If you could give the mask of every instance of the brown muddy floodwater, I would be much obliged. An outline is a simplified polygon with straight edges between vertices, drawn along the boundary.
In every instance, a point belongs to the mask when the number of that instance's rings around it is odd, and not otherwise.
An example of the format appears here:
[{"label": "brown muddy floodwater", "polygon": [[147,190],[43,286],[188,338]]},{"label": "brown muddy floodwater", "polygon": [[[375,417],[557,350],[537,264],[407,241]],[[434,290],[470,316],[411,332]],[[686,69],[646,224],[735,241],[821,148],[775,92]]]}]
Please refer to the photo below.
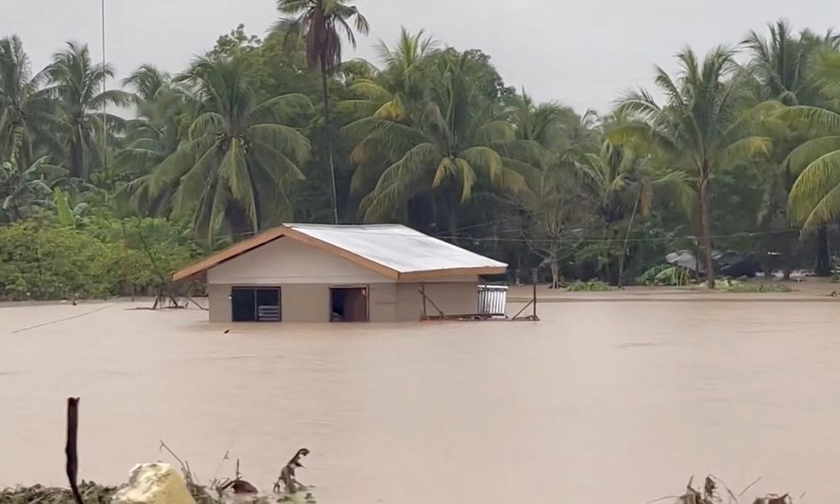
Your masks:
[{"label": "brown muddy floodwater", "polygon": [[[749,494],[772,490],[806,496],[806,502],[829,502],[836,499],[836,475],[840,465],[840,338],[837,303],[826,302],[602,302],[541,304],[541,323],[435,323],[396,325],[244,325],[222,334],[230,326],[209,324],[198,310],[156,312],[127,310],[129,303],[0,307],[0,486],[36,482],[63,484],[64,398],[81,395],[80,478],[120,483],[135,462],[170,459],[157,448],[162,438],[204,479],[233,474],[231,462],[217,470],[224,452],[240,458],[245,478],[269,487],[283,462],[300,446],[312,450],[299,479],[314,486],[318,502],[337,504],[459,502],[644,502],[681,491],[689,476],[714,472],[738,491],[759,476],[763,479]],[[17,329],[102,308],[86,316],[15,333]]]}]

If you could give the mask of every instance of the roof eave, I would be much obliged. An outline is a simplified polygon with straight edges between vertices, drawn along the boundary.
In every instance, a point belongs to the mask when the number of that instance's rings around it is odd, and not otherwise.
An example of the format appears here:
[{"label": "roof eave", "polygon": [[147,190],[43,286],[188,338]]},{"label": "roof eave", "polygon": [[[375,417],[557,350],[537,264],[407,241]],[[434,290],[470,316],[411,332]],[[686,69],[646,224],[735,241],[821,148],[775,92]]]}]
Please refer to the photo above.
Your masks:
[{"label": "roof eave", "polygon": [[502,266],[488,266],[474,267],[452,268],[433,270],[403,272],[399,274],[398,281],[418,281],[439,279],[449,277],[472,276],[495,275],[507,273],[507,265]]},{"label": "roof eave", "polygon": [[206,273],[206,271],[226,261],[234,258],[244,253],[268,243],[285,235],[288,230],[284,225],[268,230],[253,237],[239,242],[223,250],[190,265],[175,272],[172,276],[173,281],[181,281],[200,274]]}]

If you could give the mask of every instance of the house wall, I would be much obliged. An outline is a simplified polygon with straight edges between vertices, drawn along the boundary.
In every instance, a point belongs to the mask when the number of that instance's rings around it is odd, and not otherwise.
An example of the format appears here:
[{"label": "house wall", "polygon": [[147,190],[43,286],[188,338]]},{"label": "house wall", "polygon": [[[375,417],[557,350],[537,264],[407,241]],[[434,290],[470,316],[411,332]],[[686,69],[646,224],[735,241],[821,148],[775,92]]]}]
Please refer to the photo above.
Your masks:
[{"label": "house wall", "polygon": [[[478,295],[477,291],[478,279],[474,276],[471,282],[433,283],[425,283],[425,293],[429,300],[426,304],[426,313],[430,316],[439,315],[432,302],[443,311],[445,315],[471,314],[476,312]],[[423,311],[423,298],[419,292],[424,286],[420,283],[406,283],[397,285],[396,305],[396,321],[403,321],[421,320]]]},{"label": "house wall", "polygon": [[[380,283],[367,285],[370,322],[379,322],[417,321],[421,319],[423,308],[423,300],[419,292],[422,287],[421,283]],[[287,322],[328,322],[330,302],[329,289],[340,284],[322,284],[280,284],[282,321]],[[425,283],[425,294],[446,314],[460,314],[475,313],[477,306],[477,278],[471,282],[433,283]],[[232,286],[245,286],[261,284],[235,283],[237,284],[211,284],[209,288],[210,322],[231,322],[231,309],[230,294]],[[427,315],[438,315],[431,302],[427,302]]]},{"label": "house wall", "polygon": [[394,282],[392,280],[343,258],[315,248],[289,238],[284,237],[252,250],[212,268],[208,272],[207,284],[268,285],[304,284],[363,285],[373,283]]},{"label": "house wall", "polygon": [[397,284],[393,283],[387,283],[383,284],[369,284],[369,309],[370,321],[375,322],[393,322],[397,320],[396,315],[396,302]]},{"label": "house wall", "polygon": [[[330,285],[324,284],[286,284],[282,285],[272,284],[281,288],[281,317],[283,322],[329,322],[329,291]],[[232,312],[230,296],[232,287],[244,287],[268,284],[238,283],[234,284],[211,284],[209,290],[210,322],[231,322]]]},{"label": "house wall", "polygon": [[208,284],[209,318],[210,322],[230,322],[232,319],[232,310],[231,301],[229,297],[231,293],[231,285],[221,284]]}]

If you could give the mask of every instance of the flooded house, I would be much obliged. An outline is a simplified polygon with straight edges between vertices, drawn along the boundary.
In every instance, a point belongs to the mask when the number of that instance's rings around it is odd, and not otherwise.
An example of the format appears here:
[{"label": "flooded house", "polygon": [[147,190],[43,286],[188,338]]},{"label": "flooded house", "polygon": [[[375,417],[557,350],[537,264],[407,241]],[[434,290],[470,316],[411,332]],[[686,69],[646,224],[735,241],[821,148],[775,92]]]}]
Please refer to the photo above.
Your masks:
[{"label": "flooded house", "polygon": [[340,225],[286,224],[254,236],[175,273],[173,280],[205,279],[208,291],[211,322],[325,322],[329,321],[372,322],[416,321],[428,316],[477,314],[478,290],[481,276],[505,273],[507,265],[400,225]]}]

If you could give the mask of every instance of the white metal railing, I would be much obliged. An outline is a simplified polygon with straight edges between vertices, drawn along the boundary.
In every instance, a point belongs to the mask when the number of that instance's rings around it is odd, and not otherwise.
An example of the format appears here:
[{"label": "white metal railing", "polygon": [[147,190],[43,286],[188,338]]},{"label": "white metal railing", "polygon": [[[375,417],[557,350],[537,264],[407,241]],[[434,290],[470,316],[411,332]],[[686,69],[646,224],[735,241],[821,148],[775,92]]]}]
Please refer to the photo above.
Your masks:
[{"label": "white metal railing", "polygon": [[483,315],[491,315],[504,316],[506,311],[506,299],[508,287],[500,285],[478,285],[478,314]]}]

